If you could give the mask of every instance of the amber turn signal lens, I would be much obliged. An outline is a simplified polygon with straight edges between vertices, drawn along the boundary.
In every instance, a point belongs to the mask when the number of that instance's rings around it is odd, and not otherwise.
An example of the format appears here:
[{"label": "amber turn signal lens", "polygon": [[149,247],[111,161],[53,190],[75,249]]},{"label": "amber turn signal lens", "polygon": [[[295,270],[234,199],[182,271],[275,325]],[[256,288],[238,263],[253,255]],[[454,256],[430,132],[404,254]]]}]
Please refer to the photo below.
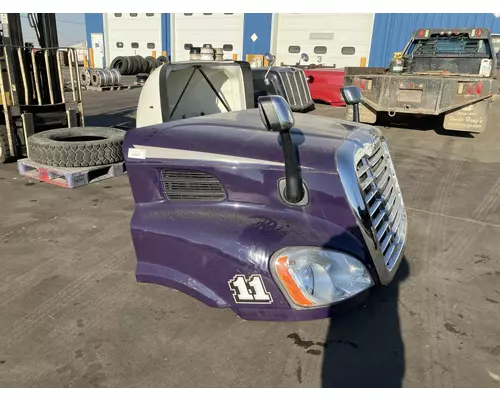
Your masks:
[{"label": "amber turn signal lens", "polygon": [[290,274],[288,267],[288,256],[280,256],[276,261],[275,270],[279,278],[284,285],[286,290],[288,294],[297,305],[305,307],[313,305],[313,303],[305,297],[300,289],[297,285],[294,280]]}]

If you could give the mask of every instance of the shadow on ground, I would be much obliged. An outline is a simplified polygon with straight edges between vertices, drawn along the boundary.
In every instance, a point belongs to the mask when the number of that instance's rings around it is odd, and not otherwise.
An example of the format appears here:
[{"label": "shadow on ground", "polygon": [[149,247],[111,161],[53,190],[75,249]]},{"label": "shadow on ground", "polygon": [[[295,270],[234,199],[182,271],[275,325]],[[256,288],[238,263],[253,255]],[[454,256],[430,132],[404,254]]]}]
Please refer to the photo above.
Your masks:
[{"label": "shadow on ground", "polygon": [[112,126],[118,126],[123,128],[121,129],[130,129],[135,127],[136,122],[136,107],[124,109],[113,113],[105,113],[85,116],[85,122],[86,126],[103,126],[107,127]]},{"label": "shadow on ground", "polygon": [[399,128],[423,131],[433,131],[437,134],[443,136],[447,136],[469,138],[475,138],[472,134],[467,132],[447,130],[443,128],[444,118],[443,116],[427,116],[417,117],[417,116],[397,114],[392,118],[387,115],[381,116],[377,119],[376,125],[384,127],[388,129],[393,128]]},{"label": "shadow on ground", "polygon": [[354,310],[343,310],[331,318],[330,324],[324,346],[322,374],[322,387],[401,387],[405,371],[405,354],[398,312],[399,286],[410,274],[408,261],[404,257],[398,272],[390,285],[375,289],[364,305]]}]

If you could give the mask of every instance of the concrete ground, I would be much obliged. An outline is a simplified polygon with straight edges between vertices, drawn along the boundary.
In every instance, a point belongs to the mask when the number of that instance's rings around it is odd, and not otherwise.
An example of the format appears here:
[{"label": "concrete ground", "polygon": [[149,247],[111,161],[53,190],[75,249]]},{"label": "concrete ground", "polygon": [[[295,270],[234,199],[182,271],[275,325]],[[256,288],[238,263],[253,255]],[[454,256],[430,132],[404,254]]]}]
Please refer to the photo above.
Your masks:
[{"label": "concrete ground", "polygon": [[[182,293],[163,287],[135,283],[135,258],[129,231],[133,202],[126,175],[70,191],[19,176],[14,163],[0,166],[0,387],[279,387],[358,386],[455,387],[500,387],[500,216],[500,105],[494,106],[487,133],[480,135],[443,135],[426,128],[382,127],[393,155],[409,215],[409,239],[405,262],[391,286],[375,291],[364,306],[329,320],[294,323],[249,322],[240,319],[231,311],[210,308]],[[103,126],[132,120],[140,88],[124,92],[84,93],[88,124]],[[319,106],[317,113],[342,117],[342,110]]]}]

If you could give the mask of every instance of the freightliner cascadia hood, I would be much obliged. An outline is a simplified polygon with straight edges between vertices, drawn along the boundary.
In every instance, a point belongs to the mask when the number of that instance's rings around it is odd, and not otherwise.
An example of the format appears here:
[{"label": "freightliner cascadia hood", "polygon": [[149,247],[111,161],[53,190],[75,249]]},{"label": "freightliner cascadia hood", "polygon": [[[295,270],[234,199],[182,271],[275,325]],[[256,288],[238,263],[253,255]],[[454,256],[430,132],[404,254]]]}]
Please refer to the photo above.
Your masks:
[{"label": "freightliner cascadia hood", "polygon": [[[285,177],[284,159],[278,133],[265,131],[258,109],[254,109],[179,120],[135,129],[126,133],[123,150],[135,205],[131,223],[131,234],[137,258],[136,280],[172,287],[215,307],[231,307],[241,318],[267,320],[298,320],[330,317],[330,306],[300,310],[294,309],[270,269],[271,257],[286,248],[307,247],[324,248],[353,257],[363,264],[376,283],[388,284],[397,270],[398,261],[386,268],[385,255],[372,231],[373,221],[365,203],[364,189],[379,190],[373,183],[370,167],[357,159],[369,160],[376,155],[383,159],[384,176],[392,182],[394,196],[399,196],[399,187],[392,173],[392,163],[378,135],[380,130],[365,125],[304,114],[294,114],[295,126],[291,131],[297,151],[302,178],[307,190],[307,204],[299,206],[286,204],[280,193],[280,184]],[[232,285],[236,278],[259,279],[269,295],[263,303],[260,298],[249,303],[242,303]],[[401,217],[403,228],[394,231],[399,244],[391,247],[397,261],[401,259],[406,229],[406,217]],[[384,216],[387,204],[377,197],[370,200],[380,211],[377,215]],[[359,174],[368,176],[360,183]],[[395,209],[404,209],[401,201]],[[366,186],[362,191],[358,184]]]}]

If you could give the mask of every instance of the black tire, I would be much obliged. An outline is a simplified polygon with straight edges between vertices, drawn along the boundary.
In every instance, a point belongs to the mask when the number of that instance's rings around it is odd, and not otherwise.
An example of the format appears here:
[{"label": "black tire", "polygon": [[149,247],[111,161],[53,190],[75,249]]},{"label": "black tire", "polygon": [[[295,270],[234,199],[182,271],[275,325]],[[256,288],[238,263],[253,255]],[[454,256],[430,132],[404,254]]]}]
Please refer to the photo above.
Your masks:
[{"label": "black tire", "polygon": [[7,128],[1,124],[0,129],[0,164],[7,163],[10,159],[10,153],[8,140],[7,133]]},{"label": "black tire", "polygon": [[128,63],[128,67],[125,75],[133,75],[136,68],[136,61],[134,57],[133,56],[129,56],[127,57]]},{"label": "black tire", "polygon": [[158,58],[157,56],[157,61],[161,62],[162,63],[167,63],[168,61],[166,57],[164,56],[159,56]]},{"label": "black tire", "polygon": [[156,60],[155,58],[151,56],[147,56],[145,59],[148,64],[148,68],[147,73],[150,73],[152,69],[156,67]]},{"label": "black tire", "polygon": [[141,56],[139,56],[141,61],[141,71],[140,69],[139,73],[147,73],[149,65],[146,59]]},{"label": "black tire", "polygon": [[138,56],[131,56],[131,57],[133,60],[134,69],[133,70],[131,74],[131,75],[135,75],[137,74],[139,70],[141,65],[141,61],[136,57]]},{"label": "black tire", "polygon": [[136,83],[139,84],[144,84],[148,78],[149,76],[149,74],[147,73],[140,73],[136,75]]},{"label": "black tire", "polygon": [[142,67],[142,61],[140,57],[141,56],[133,56],[135,60],[136,68],[133,74],[135,75],[141,71]]},{"label": "black tire", "polygon": [[133,75],[135,70],[135,58],[131,56],[129,56],[127,57],[128,63],[127,75]]},{"label": "black tire", "polygon": [[134,75],[141,72],[142,68],[142,58],[143,57],[135,55],[137,56],[134,56],[136,63],[136,68],[134,72]]},{"label": "black tire", "polygon": [[122,149],[123,140],[125,131],[119,129],[100,127],[77,127],[75,128],[64,128],[45,131],[32,135],[28,140],[30,159],[41,164],[58,167],[86,167],[110,164],[120,162],[124,160]]},{"label": "black tire", "polygon": [[123,57],[119,56],[120,57],[117,57],[111,62],[110,69],[116,69],[120,72],[121,76],[126,74],[129,67],[129,62],[127,57]]}]

